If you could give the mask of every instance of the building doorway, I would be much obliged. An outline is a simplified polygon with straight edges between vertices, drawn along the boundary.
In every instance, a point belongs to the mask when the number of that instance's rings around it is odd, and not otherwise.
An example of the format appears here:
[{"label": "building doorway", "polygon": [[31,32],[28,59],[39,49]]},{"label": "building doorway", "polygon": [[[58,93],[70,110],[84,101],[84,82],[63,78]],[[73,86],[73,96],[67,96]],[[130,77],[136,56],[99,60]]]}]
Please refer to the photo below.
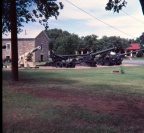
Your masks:
[{"label": "building doorway", "polygon": [[41,55],[41,61],[43,61],[43,55]]}]

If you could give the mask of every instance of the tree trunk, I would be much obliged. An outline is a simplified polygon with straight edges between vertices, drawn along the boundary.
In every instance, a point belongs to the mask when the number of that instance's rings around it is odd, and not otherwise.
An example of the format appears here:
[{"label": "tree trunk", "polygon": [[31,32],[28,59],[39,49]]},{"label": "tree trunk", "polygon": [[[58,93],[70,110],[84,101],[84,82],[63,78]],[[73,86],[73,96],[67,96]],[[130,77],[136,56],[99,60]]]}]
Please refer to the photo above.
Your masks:
[{"label": "tree trunk", "polygon": [[139,0],[142,8],[143,16],[144,14],[144,0]]},{"label": "tree trunk", "polygon": [[17,21],[16,8],[16,4],[15,0],[10,0],[11,4],[10,2],[10,7],[11,13],[10,11],[11,19],[11,52],[12,56],[11,54],[12,58],[12,80],[14,81],[18,81],[18,52],[17,37]]}]

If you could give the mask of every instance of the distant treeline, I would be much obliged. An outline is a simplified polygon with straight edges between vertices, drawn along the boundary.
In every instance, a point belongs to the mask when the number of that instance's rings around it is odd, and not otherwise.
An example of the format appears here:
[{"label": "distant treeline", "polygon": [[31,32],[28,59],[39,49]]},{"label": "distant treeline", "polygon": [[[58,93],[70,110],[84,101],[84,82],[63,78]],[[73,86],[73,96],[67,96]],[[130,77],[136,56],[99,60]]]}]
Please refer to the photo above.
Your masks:
[{"label": "distant treeline", "polygon": [[144,31],[138,38],[134,40],[135,39],[129,39],[121,38],[118,36],[110,36],[112,37],[103,36],[102,38],[98,39],[98,36],[93,34],[92,35],[88,35],[86,36],[80,37],[76,34],[72,33],[67,32],[69,31],[64,31],[60,29],[51,29],[45,31],[50,39],[50,41],[49,46],[50,50],[54,50],[57,54],[75,54],[75,51],[78,51],[83,50],[84,54],[85,53],[90,50],[97,51],[98,51],[102,50],[107,49],[113,46],[120,46],[121,48],[121,53],[123,53],[125,48],[129,46],[132,43],[139,43],[141,48],[144,47]]}]

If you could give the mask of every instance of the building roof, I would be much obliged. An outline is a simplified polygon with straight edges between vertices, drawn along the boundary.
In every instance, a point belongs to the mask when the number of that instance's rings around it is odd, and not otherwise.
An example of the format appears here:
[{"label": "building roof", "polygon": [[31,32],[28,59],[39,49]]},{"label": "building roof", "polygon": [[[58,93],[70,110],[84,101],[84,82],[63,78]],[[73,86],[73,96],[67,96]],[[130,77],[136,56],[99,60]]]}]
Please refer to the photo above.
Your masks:
[{"label": "building roof", "polygon": [[139,50],[140,48],[139,44],[137,43],[131,43],[129,47],[126,48],[126,50]]},{"label": "building roof", "polygon": [[[23,31],[18,34],[17,35],[18,39],[35,39],[41,32],[45,32],[44,31],[36,30],[27,30]],[[11,37],[11,33],[7,33],[9,34],[7,35],[2,34],[2,39],[10,39]]]}]

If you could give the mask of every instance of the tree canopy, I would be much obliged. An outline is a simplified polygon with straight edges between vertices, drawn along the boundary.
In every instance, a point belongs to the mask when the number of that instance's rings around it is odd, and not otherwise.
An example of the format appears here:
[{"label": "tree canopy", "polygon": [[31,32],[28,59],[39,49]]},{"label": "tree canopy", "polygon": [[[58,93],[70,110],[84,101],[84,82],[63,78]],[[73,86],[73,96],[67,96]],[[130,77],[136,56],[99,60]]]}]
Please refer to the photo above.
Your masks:
[{"label": "tree canopy", "polygon": [[77,50],[79,45],[80,39],[78,36],[79,35],[69,33],[68,31],[63,31],[60,29],[52,29],[50,30],[46,30],[46,32],[47,34],[50,39],[49,48],[59,54],[74,54],[75,52],[75,50]]},{"label": "tree canopy", "polygon": [[[48,27],[48,20],[49,18],[54,16],[57,20],[57,18],[59,14],[59,9],[63,9],[63,5],[60,1],[58,5],[55,1],[56,0],[15,0],[16,4],[16,8],[17,22],[17,31],[20,32],[23,25],[23,23],[27,23],[31,21],[31,22],[35,22],[37,21],[47,29]],[[11,22],[10,18],[11,14],[10,9],[11,4],[10,3],[11,0],[3,0],[2,3],[2,33],[5,33],[11,31]],[[12,6],[14,6],[13,4]]]},{"label": "tree canopy", "polygon": [[141,48],[144,48],[144,32],[140,35],[141,36],[137,38],[136,41],[137,42],[139,43]]},{"label": "tree canopy", "polygon": [[[119,13],[120,9],[121,11],[123,7],[126,7],[127,3],[127,1],[123,0],[108,0],[108,4],[107,2],[105,9],[108,11],[114,10],[112,11]],[[144,16],[144,0],[139,0],[142,10]]]},{"label": "tree canopy", "polygon": [[142,8],[143,16],[144,14],[144,0],[139,0]]},{"label": "tree canopy", "polygon": [[105,9],[108,10],[112,10],[112,8],[114,12],[118,12],[118,14],[120,10],[124,7],[126,7],[127,2],[124,0],[121,2],[121,0],[109,0],[109,1],[106,5]]}]

